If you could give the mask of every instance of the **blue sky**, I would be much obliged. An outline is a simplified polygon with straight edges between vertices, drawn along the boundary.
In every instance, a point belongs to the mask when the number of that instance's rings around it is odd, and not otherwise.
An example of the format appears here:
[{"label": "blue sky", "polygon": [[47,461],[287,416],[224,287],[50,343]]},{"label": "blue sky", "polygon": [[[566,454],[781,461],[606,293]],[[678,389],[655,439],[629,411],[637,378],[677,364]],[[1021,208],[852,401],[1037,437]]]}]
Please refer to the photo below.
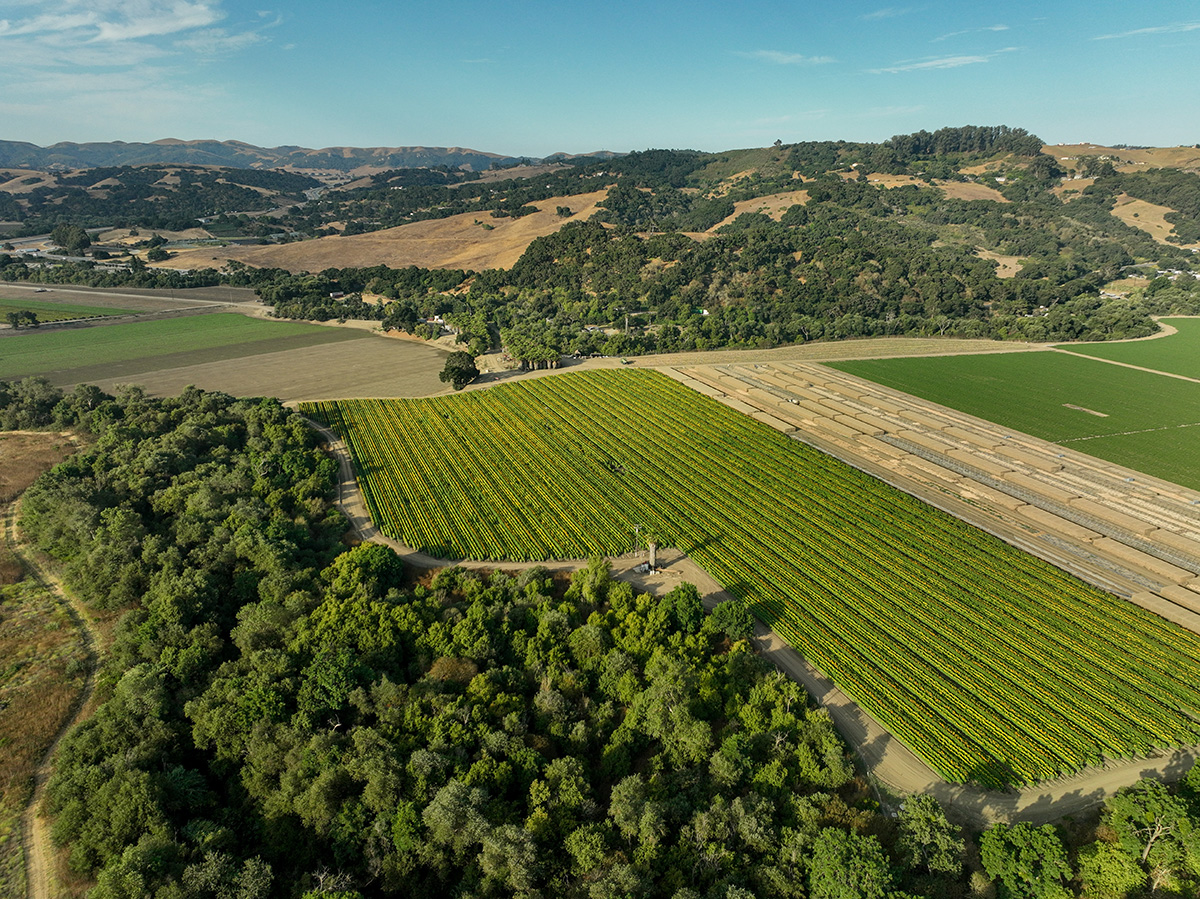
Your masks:
[{"label": "blue sky", "polygon": [[1049,141],[1171,145],[1200,143],[1200,3],[1195,0],[1049,0],[976,4],[953,0],[811,2],[807,0],[546,2],[539,0],[441,3],[386,0],[247,2],[236,0],[0,0],[0,139],[34,142],[230,138],[267,146],[457,146],[514,155],[669,147],[718,150],[815,139],[880,140],[899,133],[964,124],[1004,124],[1029,129]]}]

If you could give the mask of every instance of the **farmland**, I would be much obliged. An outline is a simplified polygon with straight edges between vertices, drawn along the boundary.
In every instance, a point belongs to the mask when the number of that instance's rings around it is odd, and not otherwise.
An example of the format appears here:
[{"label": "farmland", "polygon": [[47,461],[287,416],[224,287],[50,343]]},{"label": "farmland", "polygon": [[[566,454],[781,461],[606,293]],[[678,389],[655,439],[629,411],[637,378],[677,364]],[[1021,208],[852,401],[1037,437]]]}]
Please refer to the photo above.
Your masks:
[{"label": "farmland", "polygon": [[1049,779],[1092,763],[1200,740],[1200,694],[1185,675],[1200,661],[1200,639],[1048,565],[655,373],[602,371],[521,382],[459,396],[413,401],[358,401],[312,404],[305,409],[346,438],[374,518],[384,531],[411,546],[448,558],[540,559],[626,551],[636,526],[685,551],[946,778],[993,787]]},{"label": "farmland", "polygon": [[1200,318],[1169,318],[1162,321],[1178,330],[1176,334],[1156,339],[1102,344],[1070,344],[1060,347],[1071,352],[1200,379]]},{"label": "farmland", "polygon": [[10,312],[29,311],[36,313],[38,318],[42,322],[61,321],[82,318],[120,314],[131,310],[96,306],[30,301],[19,299],[0,297],[0,319]]},{"label": "farmland", "polygon": [[227,313],[134,323],[82,330],[29,333],[7,337],[0,345],[0,378],[17,378],[32,375],[46,375],[54,383],[73,383],[89,379],[95,369],[123,366],[122,373],[131,375],[161,367],[164,357],[182,357],[192,354],[205,354],[214,358],[226,358],[355,338],[360,335],[307,325],[265,322]]},{"label": "farmland", "polygon": [[[1188,487],[1200,487],[1200,384],[1063,353],[1025,353],[981,356],[856,361],[831,363],[831,367],[875,382]],[[1150,348],[1175,338],[1123,345],[1130,352],[1150,353]]]}]

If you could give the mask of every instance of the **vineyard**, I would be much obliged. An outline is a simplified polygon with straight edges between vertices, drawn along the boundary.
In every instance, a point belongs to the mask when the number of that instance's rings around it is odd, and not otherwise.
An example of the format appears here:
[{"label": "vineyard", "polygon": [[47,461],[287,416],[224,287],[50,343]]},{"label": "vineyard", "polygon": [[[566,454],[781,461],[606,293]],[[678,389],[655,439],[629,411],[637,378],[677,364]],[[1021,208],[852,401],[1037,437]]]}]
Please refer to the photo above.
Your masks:
[{"label": "vineyard", "polygon": [[1191,676],[1200,664],[1200,638],[1101,591],[654,372],[601,371],[531,380],[458,396],[418,400],[362,400],[309,404],[304,412],[335,429],[347,441],[376,524],[401,542],[445,558],[536,560],[628,551],[636,527],[687,553],[947,779],[993,787],[1046,780],[1105,759],[1147,753],[1158,747],[1200,742],[1200,693]]}]

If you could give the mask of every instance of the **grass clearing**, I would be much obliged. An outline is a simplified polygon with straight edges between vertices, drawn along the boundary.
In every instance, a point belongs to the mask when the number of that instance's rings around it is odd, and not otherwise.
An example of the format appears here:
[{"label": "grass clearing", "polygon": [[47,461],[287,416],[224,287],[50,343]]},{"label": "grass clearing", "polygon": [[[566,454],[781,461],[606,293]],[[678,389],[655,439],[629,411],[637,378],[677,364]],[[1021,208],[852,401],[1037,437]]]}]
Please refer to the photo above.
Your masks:
[{"label": "grass clearing", "polygon": [[[1067,354],[1046,352],[1032,353],[852,361],[828,363],[833,368],[1056,443],[1067,443],[1082,452],[1200,490],[1200,430],[1190,427],[1200,422],[1200,384]],[[1172,338],[1138,344],[1147,348]]]},{"label": "grass clearing", "polygon": [[309,404],[304,411],[332,426],[348,443],[374,522],[401,542],[445,558],[520,559],[568,558],[627,551],[636,525],[688,554],[943,776],[993,787],[1049,779],[1092,763],[1200,740],[1200,691],[1190,674],[1200,665],[1200,637],[1098,589],[655,372],[605,370],[528,380],[464,394],[420,400],[366,400]]},{"label": "grass clearing", "polygon": [[1195,244],[1180,244],[1171,239],[1175,236],[1174,225],[1164,217],[1176,210],[1122,194],[1118,197],[1111,214],[1127,225],[1141,230],[1158,242],[1172,246],[1180,246],[1191,247]]},{"label": "grass clearing", "polygon": [[1162,323],[1172,325],[1178,333],[1154,339],[1112,343],[1062,344],[1061,348],[1070,352],[1200,379],[1200,318],[1164,318]]},{"label": "grass clearing", "polygon": [[239,358],[262,353],[369,337],[363,332],[298,323],[264,321],[233,313],[212,314],[53,332],[23,331],[0,339],[0,379],[17,379],[33,375],[46,375],[54,384],[70,384],[106,377],[129,377],[167,367]]}]

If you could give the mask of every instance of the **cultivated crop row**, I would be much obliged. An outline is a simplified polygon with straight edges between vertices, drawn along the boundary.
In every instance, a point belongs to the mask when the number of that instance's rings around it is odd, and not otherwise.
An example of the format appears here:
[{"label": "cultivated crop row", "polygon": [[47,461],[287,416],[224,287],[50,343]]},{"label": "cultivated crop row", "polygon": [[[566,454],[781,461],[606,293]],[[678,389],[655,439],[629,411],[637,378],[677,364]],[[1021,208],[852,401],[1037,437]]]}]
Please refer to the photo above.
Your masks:
[{"label": "cultivated crop row", "polygon": [[402,543],[448,558],[536,560],[626,551],[636,527],[651,530],[692,557],[948,779],[992,786],[1048,779],[1100,760],[1200,741],[1200,693],[1190,676],[1200,662],[1200,638],[1107,594],[838,462],[654,373],[621,371],[545,378],[464,395],[424,400],[352,401],[314,404],[305,410],[346,438],[376,523]]}]

